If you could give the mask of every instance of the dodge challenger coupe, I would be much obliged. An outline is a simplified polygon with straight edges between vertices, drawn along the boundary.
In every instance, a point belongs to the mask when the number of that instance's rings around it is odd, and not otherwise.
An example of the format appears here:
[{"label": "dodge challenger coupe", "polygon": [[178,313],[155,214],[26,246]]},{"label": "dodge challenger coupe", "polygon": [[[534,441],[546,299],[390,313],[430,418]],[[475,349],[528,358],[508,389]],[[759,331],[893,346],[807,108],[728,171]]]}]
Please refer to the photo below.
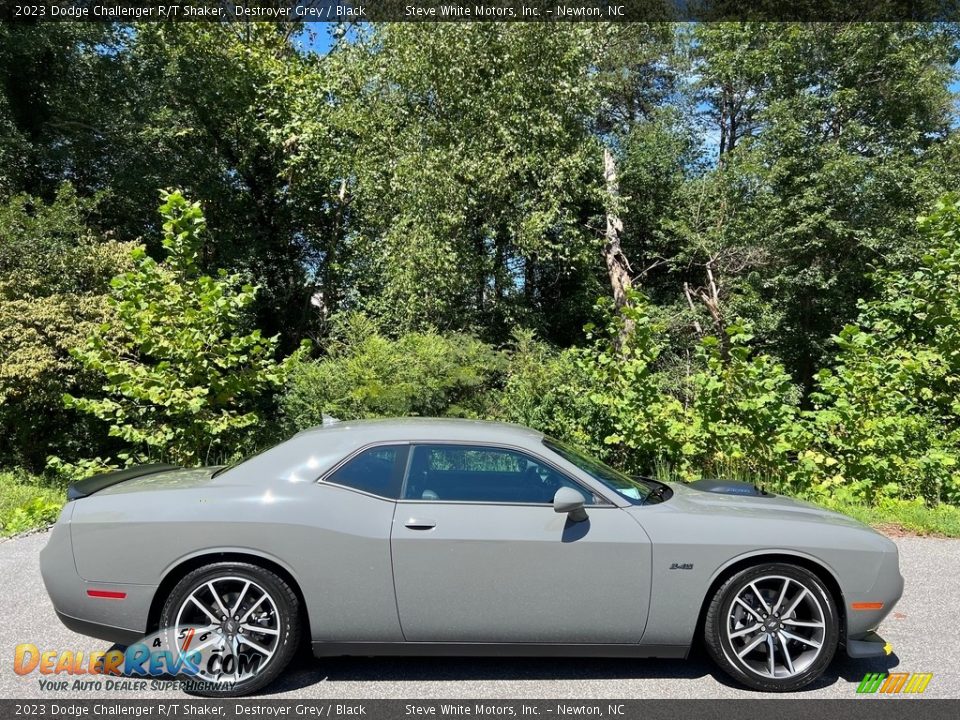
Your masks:
[{"label": "dodge challenger coupe", "polygon": [[903,585],[895,543],[845,516],[735,482],[705,480],[686,485],[629,477],[571,446],[524,427],[467,420],[401,419],[325,423],[231,467],[188,469],[156,464],[95,476],[70,487],[68,501],[41,555],[42,576],[57,613],[68,628],[105,640],[129,644],[153,632],[185,657],[205,696],[237,696],[257,691],[281,674],[300,644],[309,642],[315,655],[510,655],[684,658],[700,636],[717,665],[741,683],[764,691],[792,691],[821,676],[839,646],[855,659],[891,652],[874,631],[901,596]]}]

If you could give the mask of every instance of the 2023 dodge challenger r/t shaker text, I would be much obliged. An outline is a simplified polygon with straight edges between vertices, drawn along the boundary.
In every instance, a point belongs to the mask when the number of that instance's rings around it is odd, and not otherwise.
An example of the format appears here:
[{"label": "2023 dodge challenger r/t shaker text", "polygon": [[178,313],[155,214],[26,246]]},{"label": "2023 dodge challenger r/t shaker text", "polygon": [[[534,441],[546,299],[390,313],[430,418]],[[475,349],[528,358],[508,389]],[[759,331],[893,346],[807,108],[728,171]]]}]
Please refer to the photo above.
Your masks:
[{"label": "2023 dodge challenger r/t shaker text", "polygon": [[400,419],[333,423],[306,431],[232,467],[189,469],[154,464],[101,475],[76,484],[41,556],[42,576],[57,612],[67,627],[106,640],[128,644],[148,635],[169,644],[202,695],[237,696],[259,690],[283,672],[299,644],[309,642],[315,655],[543,655],[683,658],[700,633],[717,665],[743,684],[764,691],[796,691],[820,677],[839,647],[853,658],[890,652],[875,630],[903,593],[895,543],[848,517],[738,483],[706,480],[684,485],[626,476],[578,450],[525,427],[467,420]]}]

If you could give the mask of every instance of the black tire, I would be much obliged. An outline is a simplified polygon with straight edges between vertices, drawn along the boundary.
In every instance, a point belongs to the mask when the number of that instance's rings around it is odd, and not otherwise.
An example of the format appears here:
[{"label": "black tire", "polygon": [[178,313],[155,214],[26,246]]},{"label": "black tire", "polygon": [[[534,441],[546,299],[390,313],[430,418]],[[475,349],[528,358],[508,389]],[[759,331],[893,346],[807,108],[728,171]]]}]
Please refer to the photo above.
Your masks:
[{"label": "black tire", "polygon": [[221,687],[214,683],[198,681],[197,677],[183,676],[185,693],[203,697],[222,698],[250,695],[268,685],[287,667],[299,647],[301,631],[300,610],[297,595],[287,582],[275,573],[256,565],[242,562],[218,562],[195,569],[178,582],[168,597],[161,612],[160,621],[161,632],[170,631],[176,622],[178,612],[193,592],[209,582],[227,578],[237,578],[255,583],[268,593],[276,608],[277,639],[273,655],[247,678],[235,683],[228,683]]},{"label": "black tire", "polygon": [[[704,625],[704,638],[709,654],[721,669],[735,680],[753,689],[769,692],[789,692],[798,690],[810,684],[822,675],[834,657],[839,639],[839,616],[833,597],[822,581],[813,573],[802,567],[784,563],[766,563],[740,571],[723,583],[709,603]],[[742,658],[738,657],[737,649],[741,650],[761,635],[767,636],[763,624],[772,619],[773,614],[766,614],[761,602],[757,601],[758,616],[749,616],[746,622],[759,624],[762,629],[742,640],[743,645],[736,649],[728,631],[728,623],[732,622],[731,612],[750,612],[733,607],[739,594],[746,591],[751,582],[756,583],[772,611],[775,605],[767,591],[775,581],[779,583],[787,579],[811,592],[809,600],[818,603],[814,606],[822,611],[822,631],[818,628],[810,632],[822,633],[822,638],[807,637],[819,643],[819,649],[774,634],[774,678],[757,670],[757,661],[751,659],[758,655],[770,658],[765,642]],[[776,661],[778,653],[783,663],[785,648],[779,645],[781,641],[795,648],[796,652],[819,653],[804,661],[809,665],[790,675],[785,663],[781,670],[786,676],[777,678]],[[795,594],[801,594],[798,587]]]}]

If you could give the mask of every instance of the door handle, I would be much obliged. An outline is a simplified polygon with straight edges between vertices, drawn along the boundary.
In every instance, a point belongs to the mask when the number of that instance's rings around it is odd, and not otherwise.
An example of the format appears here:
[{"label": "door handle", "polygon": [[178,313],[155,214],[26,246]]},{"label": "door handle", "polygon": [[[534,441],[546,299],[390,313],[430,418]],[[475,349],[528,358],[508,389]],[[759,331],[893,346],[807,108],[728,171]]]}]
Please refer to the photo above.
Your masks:
[{"label": "door handle", "polygon": [[417,530],[428,530],[436,527],[436,521],[431,519],[423,519],[411,518],[404,524],[408,529]]}]

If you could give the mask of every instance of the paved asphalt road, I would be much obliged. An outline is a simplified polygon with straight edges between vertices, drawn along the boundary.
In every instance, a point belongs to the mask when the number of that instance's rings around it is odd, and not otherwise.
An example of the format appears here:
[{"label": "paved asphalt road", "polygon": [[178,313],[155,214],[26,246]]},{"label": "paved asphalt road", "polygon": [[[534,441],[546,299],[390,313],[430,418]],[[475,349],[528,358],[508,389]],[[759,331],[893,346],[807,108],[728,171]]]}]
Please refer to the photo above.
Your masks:
[{"label": "paved asphalt road", "polygon": [[[527,659],[495,658],[484,659],[346,658],[298,660],[264,696],[288,699],[387,698],[397,699],[434,698],[707,698],[764,696],[734,686],[714,668],[700,649],[689,660]],[[895,655],[880,660],[854,661],[839,655],[818,684],[796,696],[852,698],[856,685],[867,671],[934,672],[924,697],[960,698],[960,539],[897,538],[906,585],[903,599],[881,628],[882,635],[893,644]],[[101,698],[183,697],[179,690],[168,689],[132,695],[129,691],[90,693],[41,691],[36,674],[20,678],[11,670],[15,644],[29,641],[42,649],[106,650],[109,644],[73,634],[60,624],[44,591],[38,568],[38,553],[47,540],[44,533],[0,543],[0,698]]]}]

